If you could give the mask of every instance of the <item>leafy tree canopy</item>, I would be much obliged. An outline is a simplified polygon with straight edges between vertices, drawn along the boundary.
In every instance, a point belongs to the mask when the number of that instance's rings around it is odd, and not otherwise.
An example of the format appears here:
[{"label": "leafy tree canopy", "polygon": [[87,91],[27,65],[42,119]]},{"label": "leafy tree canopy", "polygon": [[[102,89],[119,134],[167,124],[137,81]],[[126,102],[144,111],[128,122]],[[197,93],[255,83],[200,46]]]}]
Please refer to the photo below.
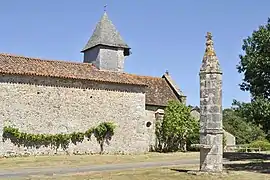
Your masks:
[{"label": "leafy tree canopy", "polygon": [[[239,113],[239,115],[249,122],[255,123],[258,125],[262,126],[265,133],[269,133],[270,127],[270,63],[270,18],[268,18],[267,24],[259,26],[257,30],[253,31],[252,35],[247,38],[243,40],[243,44],[242,48],[245,54],[240,55],[240,62],[238,66],[237,65],[238,72],[243,74],[244,78],[242,84],[240,84],[240,89],[244,91],[249,91],[252,96],[251,103],[242,103],[235,100],[232,104],[235,106],[235,110]],[[270,138],[270,134],[268,134],[268,138]]]},{"label": "leafy tree canopy", "polygon": [[268,140],[270,137],[269,138],[270,122],[270,101],[260,97],[256,98],[258,99],[253,100],[249,103],[237,102],[239,101],[234,100],[233,105],[234,105],[233,109],[237,112],[238,116],[242,117],[245,121],[256,124],[260,127],[261,127],[263,131],[267,134],[268,134]]},{"label": "leafy tree canopy", "polygon": [[253,32],[251,36],[243,40],[242,50],[244,51],[244,55],[240,55],[240,62],[237,68],[239,73],[243,73],[244,77],[242,84],[240,86],[241,90],[246,91],[250,91],[253,97],[261,96],[269,100],[270,98],[270,19],[269,17],[267,24],[259,26],[259,29]]},{"label": "leafy tree canopy", "polygon": [[252,142],[252,141],[264,139],[265,138],[265,134],[264,133],[260,128],[260,127],[250,122],[245,121],[241,116],[239,116],[238,112],[237,112],[232,109],[224,109],[223,112],[223,126],[226,131],[232,134],[236,137],[236,143],[239,144],[247,144]]},{"label": "leafy tree canopy", "polygon": [[199,124],[196,120],[191,114],[191,108],[177,101],[169,101],[168,106],[165,108],[164,117],[163,121],[159,122],[156,123],[156,134],[159,142],[158,143],[158,149],[159,151],[168,152],[176,151],[179,149],[186,151],[186,149],[187,141],[195,136],[199,134]]}]

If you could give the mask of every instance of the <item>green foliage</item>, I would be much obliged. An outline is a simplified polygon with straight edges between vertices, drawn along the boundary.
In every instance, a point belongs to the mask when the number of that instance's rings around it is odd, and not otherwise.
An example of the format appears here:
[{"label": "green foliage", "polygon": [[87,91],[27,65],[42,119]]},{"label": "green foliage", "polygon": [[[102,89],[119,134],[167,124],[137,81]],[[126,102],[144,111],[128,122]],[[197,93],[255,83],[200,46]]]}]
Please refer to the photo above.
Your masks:
[{"label": "green foliage", "polygon": [[[249,91],[252,96],[252,101],[249,103],[241,103],[236,101],[235,100],[233,104],[237,106],[237,110],[244,119],[250,122],[256,123],[256,124],[261,126],[266,134],[270,128],[270,70],[269,72],[270,66],[270,18],[268,18],[268,22],[264,25],[259,26],[257,30],[253,31],[252,35],[243,40],[243,44],[242,48],[245,54],[240,55],[240,62],[238,66],[237,65],[238,72],[243,74],[244,78],[242,83],[239,88],[244,91]],[[268,134],[268,139],[270,139],[270,134]]]},{"label": "green foliage", "polygon": [[[234,108],[234,109],[238,114],[240,117],[244,118],[245,121],[259,125],[267,135],[269,128],[270,130],[270,101],[260,97],[259,97],[249,102],[251,103],[241,103],[237,101],[234,100],[233,104]],[[268,138],[270,138],[269,135],[268,133]]]},{"label": "green foliage", "polygon": [[241,90],[246,91],[250,91],[253,97],[260,96],[267,99],[270,99],[270,70],[269,72],[270,66],[270,18],[268,18],[267,24],[259,26],[258,30],[254,31],[251,36],[243,40],[243,44],[242,48],[245,53],[244,55],[240,55],[240,62],[237,68],[239,73],[243,73],[244,77],[243,82],[240,86]]},{"label": "green foliage", "polygon": [[158,141],[157,147],[157,151],[167,152],[171,152],[176,151],[180,149],[184,151],[186,151],[186,147],[188,140],[193,138],[200,133],[199,132],[199,123],[191,115],[191,109],[183,104],[178,102],[179,101],[169,101],[168,106],[165,108],[165,112],[163,121],[157,122],[156,125],[156,134]]},{"label": "green foliage", "polygon": [[110,122],[104,122],[100,124],[93,130],[93,132],[97,140],[100,145],[100,149],[101,149],[100,153],[103,153],[104,149],[104,142],[106,141],[107,144],[109,144],[109,140],[111,140],[111,138],[114,134],[114,130],[116,126],[112,123]]},{"label": "green foliage", "polygon": [[270,142],[266,140],[257,140],[259,141],[255,141],[249,144],[248,147],[255,148],[261,148],[262,151],[266,151],[270,150]]},{"label": "green foliage", "polygon": [[[259,148],[261,151],[269,151],[270,149],[270,142],[268,140],[264,139],[261,140],[257,140],[252,142],[248,144],[243,144],[241,147],[241,149],[238,149],[237,152],[250,152],[255,150],[255,151],[258,151]],[[255,149],[252,148],[256,148],[256,150]]]},{"label": "green foliage", "polygon": [[[11,127],[11,126],[4,127],[3,132],[3,137],[4,141],[8,139],[10,139],[12,143],[18,146],[33,147],[39,148],[41,146],[47,146],[45,147],[51,146],[51,147],[56,149],[56,150],[60,147],[64,150],[68,148],[69,143],[71,142],[76,145],[78,142],[82,142],[85,138],[85,136],[89,140],[93,133],[96,138],[99,144],[104,143],[105,140],[109,141],[114,134],[114,130],[116,126],[111,122],[101,122],[97,127],[88,129],[86,132],[74,132],[70,134],[34,134],[22,132],[20,132],[18,128]],[[103,144],[102,147],[101,151],[103,151]]]},{"label": "green foliage", "polygon": [[230,133],[236,137],[236,143],[239,144],[246,144],[259,139],[264,139],[266,135],[265,134],[260,128],[260,127],[250,122],[245,121],[245,119],[240,116],[239,115],[235,110],[231,109],[224,109],[223,112],[223,127],[226,131]]},{"label": "green foliage", "polygon": [[190,151],[200,151],[200,148],[195,146],[192,146],[192,144],[199,144],[200,142],[199,126],[199,121],[198,123],[194,128],[194,132],[190,134],[188,138],[187,139],[187,150]]}]

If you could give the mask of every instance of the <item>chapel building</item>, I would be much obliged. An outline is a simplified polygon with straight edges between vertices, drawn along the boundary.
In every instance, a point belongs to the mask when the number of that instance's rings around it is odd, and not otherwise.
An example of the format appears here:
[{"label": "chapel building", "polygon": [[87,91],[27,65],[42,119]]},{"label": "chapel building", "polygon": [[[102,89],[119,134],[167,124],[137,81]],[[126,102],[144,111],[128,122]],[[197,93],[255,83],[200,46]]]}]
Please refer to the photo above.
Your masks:
[{"label": "chapel building", "polygon": [[[11,126],[18,129],[22,132],[37,134],[38,133],[52,134],[61,133],[84,132],[89,128],[97,125],[101,122],[112,121],[116,124],[115,134],[109,144],[105,145],[104,150],[108,153],[136,153],[147,152],[151,147],[155,145],[155,122],[162,116],[162,112],[169,100],[176,100],[185,104],[186,97],[172,79],[168,72],[160,77],[145,76],[130,74],[124,71],[124,66],[125,60],[130,54],[130,47],[126,44],[105,12],[98,23],[91,37],[81,52],[84,56],[82,62],[78,63],[66,61],[52,60],[48,60],[0,53],[0,134],[3,134],[3,130],[5,126]],[[13,143],[9,139],[4,142],[0,141],[0,149],[1,155],[6,154],[22,154],[26,153],[34,155],[41,154],[52,154],[56,151],[49,147],[40,147],[38,148],[19,146]],[[66,151],[79,154],[92,153],[96,153],[100,151],[98,143],[93,139],[89,141],[85,140],[75,145],[71,143]]]}]

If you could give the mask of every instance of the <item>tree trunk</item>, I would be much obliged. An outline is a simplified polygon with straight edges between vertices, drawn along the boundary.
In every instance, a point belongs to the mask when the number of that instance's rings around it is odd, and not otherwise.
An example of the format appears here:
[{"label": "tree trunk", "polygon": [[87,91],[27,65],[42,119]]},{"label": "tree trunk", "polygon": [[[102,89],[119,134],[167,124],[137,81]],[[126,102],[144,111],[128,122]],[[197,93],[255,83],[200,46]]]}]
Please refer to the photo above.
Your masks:
[{"label": "tree trunk", "polygon": [[183,144],[183,152],[186,152],[187,150],[187,141],[188,140],[184,139]]},{"label": "tree trunk", "polygon": [[103,154],[104,148],[104,141],[103,139],[100,143],[100,154]]}]

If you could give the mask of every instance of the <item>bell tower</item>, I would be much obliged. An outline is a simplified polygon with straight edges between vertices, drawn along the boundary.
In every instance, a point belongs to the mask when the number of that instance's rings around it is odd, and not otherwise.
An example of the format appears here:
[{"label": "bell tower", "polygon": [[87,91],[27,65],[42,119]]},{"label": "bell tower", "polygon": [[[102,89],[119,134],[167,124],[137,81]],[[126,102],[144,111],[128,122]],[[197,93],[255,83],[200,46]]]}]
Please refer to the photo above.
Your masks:
[{"label": "bell tower", "polygon": [[122,72],[124,71],[124,61],[126,57],[130,55],[130,48],[124,41],[115,27],[105,11],[103,15],[97,25],[91,37],[88,41],[86,45],[81,52],[84,53],[84,63],[93,63],[98,69],[111,71]]}]

